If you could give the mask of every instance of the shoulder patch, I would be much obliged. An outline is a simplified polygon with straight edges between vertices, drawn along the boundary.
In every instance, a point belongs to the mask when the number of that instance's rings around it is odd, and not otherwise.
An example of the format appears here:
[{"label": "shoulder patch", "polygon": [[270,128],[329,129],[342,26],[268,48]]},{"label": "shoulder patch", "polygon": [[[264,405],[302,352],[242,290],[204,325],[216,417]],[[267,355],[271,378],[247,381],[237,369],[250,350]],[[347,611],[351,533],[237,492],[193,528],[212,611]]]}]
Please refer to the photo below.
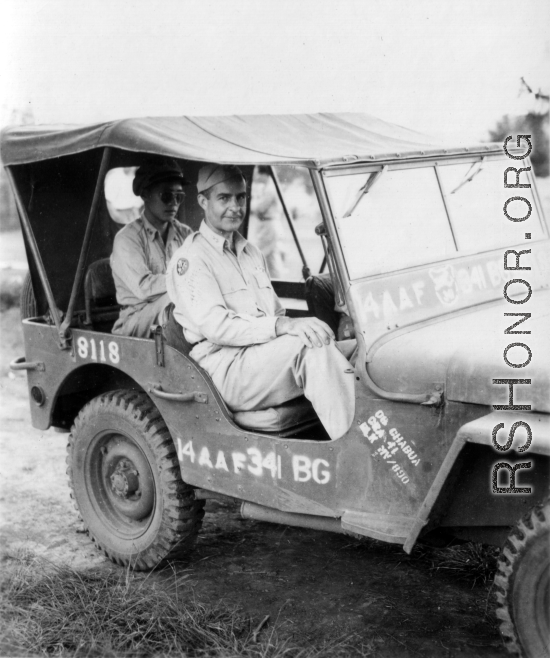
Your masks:
[{"label": "shoulder patch", "polygon": [[176,268],[177,270],[177,274],[181,276],[185,274],[189,267],[189,262],[188,260],[184,258],[180,258],[177,262]]}]

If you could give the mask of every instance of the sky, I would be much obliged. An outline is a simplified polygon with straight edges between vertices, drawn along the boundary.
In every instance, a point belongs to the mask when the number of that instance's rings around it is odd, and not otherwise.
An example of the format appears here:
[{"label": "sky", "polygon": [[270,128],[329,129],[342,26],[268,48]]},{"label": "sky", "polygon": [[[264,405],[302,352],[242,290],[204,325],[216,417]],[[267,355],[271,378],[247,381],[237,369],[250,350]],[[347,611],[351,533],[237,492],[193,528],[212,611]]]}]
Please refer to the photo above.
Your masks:
[{"label": "sky", "polygon": [[90,123],[135,116],[197,115],[361,111],[426,133],[469,141],[487,138],[487,132],[505,114],[516,115],[537,107],[534,96],[521,92],[521,75],[535,89],[550,93],[550,4],[549,0],[286,0],[35,0],[0,0],[0,23],[4,27],[0,47],[0,74],[1,124],[11,123],[13,109],[31,109],[37,123]]}]

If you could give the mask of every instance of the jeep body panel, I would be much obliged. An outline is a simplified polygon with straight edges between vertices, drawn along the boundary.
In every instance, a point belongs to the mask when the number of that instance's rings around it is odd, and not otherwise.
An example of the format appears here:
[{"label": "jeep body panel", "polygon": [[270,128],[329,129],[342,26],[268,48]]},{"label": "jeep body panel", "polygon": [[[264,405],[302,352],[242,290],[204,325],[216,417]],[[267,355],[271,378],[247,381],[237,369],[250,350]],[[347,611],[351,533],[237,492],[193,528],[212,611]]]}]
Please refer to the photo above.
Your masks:
[{"label": "jeep body panel", "polygon": [[[517,404],[530,404],[532,411],[550,412],[548,393],[550,387],[549,374],[546,364],[550,363],[550,291],[539,289],[535,295],[536,307],[530,306],[532,316],[523,326],[532,333],[527,336],[504,335],[504,330],[519,318],[505,317],[504,313],[512,311],[504,299],[455,312],[387,334],[370,352],[369,369],[372,378],[384,389],[389,391],[421,393],[430,390],[436,382],[443,385],[446,399],[483,405],[507,404],[509,387],[493,385],[492,379],[516,376],[519,370],[522,378],[531,378],[531,386],[517,386],[514,398]],[[528,365],[514,372],[502,359],[504,347],[513,342],[527,343],[534,356]],[[523,348],[517,361],[530,358]]]},{"label": "jeep body panel", "polygon": [[[82,406],[86,398],[78,398],[82,394],[92,397],[106,388],[131,387],[151,392],[153,386],[167,392],[201,393],[206,401],[179,403],[153,397],[174,439],[185,481],[198,487],[287,512],[339,518],[344,530],[391,542],[412,544],[424,527],[440,490],[465,444],[469,442],[490,446],[490,422],[501,420],[485,407],[448,402],[444,424],[439,410],[419,405],[410,405],[376,398],[356,379],[356,415],[350,431],[336,442],[284,438],[245,430],[236,426],[207,374],[192,361],[172,348],[164,346],[163,366],[159,365],[154,341],[74,329],[72,351],[60,351],[54,327],[27,320],[24,324],[28,360],[44,363],[44,370],[29,371],[29,388],[38,387],[57,395],[47,395],[44,404],[31,403],[34,425],[45,429],[50,426],[56,405],[63,405],[63,400],[75,395]],[[529,418],[540,420],[540,426],[535,428],[534,452],[543,452],[549,437],[548,418],[530,413]],[[507,525],[511,518],[494,515],[491,526]],[[490,492],[490,464],[485,473],[485,489]],[[67,413],[72,405],[65,404],[64,408]]]},{"label": "jeep body panel", "polygon": [[[458,257],[443,264],[417,267],[401,272],[375,276],[349,283],[349,297],[367,346],[367,358],[371,357],[378,340],[390,333],[401,332],[404,328],[430,321],[440,322],[450,315],[461,313],[470,314],[473,307],[480,309],[488,308],[492,302],[503,302],[503,289],[508,280],[515,278],[528,278],[533,291],[550,288],[550,241],[546,240],[527,245],[533,251],[530,256],[532,268],[528,273],[505,272],[503,268],[503,249],[481,254]],[[511,284],[507,295],[525,297],[523,286]],[[488,311],[505,323],[501,309]],[[521,307],[508,305],[508,312],[523,311]],[[544,310],[545,306],[534,296],[539,310]],[[507,325],[502,328],[499,320],[498,326],[502,334]],[[522,245],[514,247],[519,250],[526,247]]]}]

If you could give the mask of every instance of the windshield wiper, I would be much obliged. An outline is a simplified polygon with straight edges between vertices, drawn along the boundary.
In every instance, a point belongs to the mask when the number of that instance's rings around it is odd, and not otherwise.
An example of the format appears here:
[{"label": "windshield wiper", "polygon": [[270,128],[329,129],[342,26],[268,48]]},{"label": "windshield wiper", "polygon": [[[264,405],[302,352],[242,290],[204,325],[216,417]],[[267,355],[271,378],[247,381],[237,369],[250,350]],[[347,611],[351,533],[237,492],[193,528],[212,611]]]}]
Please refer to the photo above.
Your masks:
[{"label": "windshield wiper", "polygon": [[362,198],[371,190],[374,185],[388,169],[388,165],[384,165],[381,170],[372,173],[367,180],[365,184],[360,188],[354,201],[346,213],[344,213],[343,218],[350,217],[359,204]]},{"label": "windshield wiper", "polygon": [[470,175],[469,174],[472,170],[476,163],[472,165],[466,174],[464,178],[449,194],[453,194],[463,187],[465,185],[473,180],[483,169],[483,164],[486,156],[483,156],[479,164],[480,164],[479,168]]}]

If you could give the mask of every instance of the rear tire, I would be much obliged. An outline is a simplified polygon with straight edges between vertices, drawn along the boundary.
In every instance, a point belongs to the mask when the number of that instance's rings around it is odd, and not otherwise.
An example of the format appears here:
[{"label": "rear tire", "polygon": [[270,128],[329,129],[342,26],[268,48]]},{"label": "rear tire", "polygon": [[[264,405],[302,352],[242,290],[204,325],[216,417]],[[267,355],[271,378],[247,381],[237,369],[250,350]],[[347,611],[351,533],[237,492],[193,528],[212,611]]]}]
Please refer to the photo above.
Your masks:
[{"label": "rear tire", "polygon": [[149,570],[169,560],[182,558],[188,554],[196,538],[202,522],[204,501],[195,500],[193,489],[182,481],[179,464],[172,439],[158,411],[146,394],[127,390],[117,390],[95,397],[81,411],[75,421],[68,443],[67,470],[72,497],[91,538],[109,558],[119,565],[128,565],[137,570]]},{"label": "rear tire", "polygon": [[542,658],[550,655],[550,498],[535,507],[520,520],[507,539],[498,562],[498,571],[495,577],[497,608],[497,616],[501,621],[500,629],[509,652],[529,658]]}]

